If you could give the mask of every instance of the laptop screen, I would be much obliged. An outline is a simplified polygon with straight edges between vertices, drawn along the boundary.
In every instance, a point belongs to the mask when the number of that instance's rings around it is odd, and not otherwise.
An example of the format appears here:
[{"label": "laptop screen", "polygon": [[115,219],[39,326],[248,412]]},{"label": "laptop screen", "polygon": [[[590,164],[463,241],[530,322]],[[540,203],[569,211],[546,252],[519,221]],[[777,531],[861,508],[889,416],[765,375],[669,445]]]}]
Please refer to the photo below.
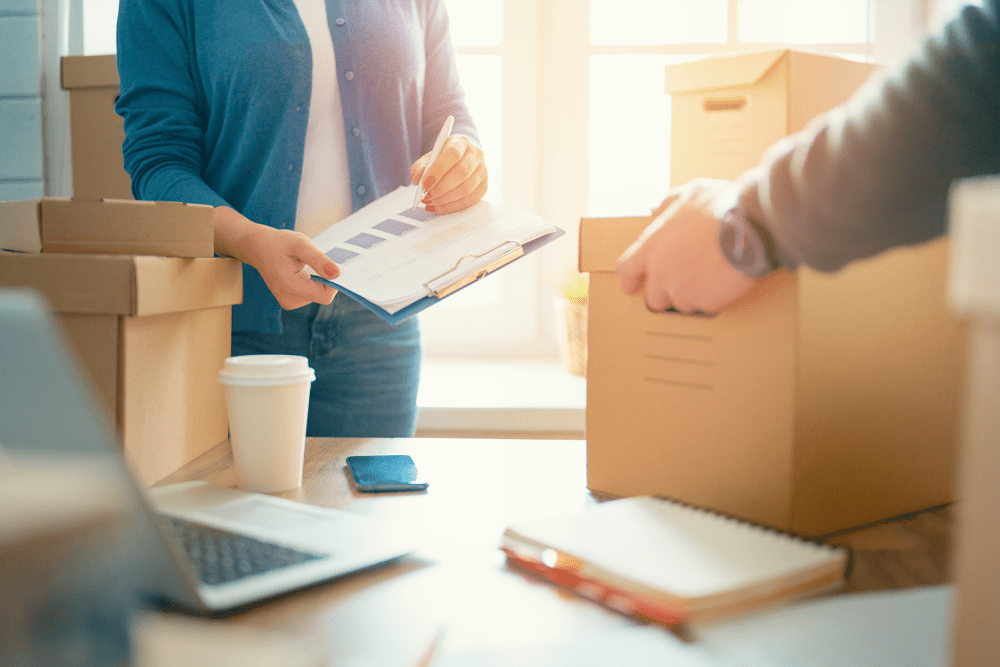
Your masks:
[{"label": "laptop screen", "polygon": [[43,297],[30,289],[0,289],[0,448],[15,453],[53,455],[105,456],[117,461],[133,490],[131,511],[114,548],[122,559],[122,577],[130,577],[139,598],[157,600],[168,599],[196,607],[197,599],[189,580],[180,569],[168,546],[164,544],[154,523],[149,505],[129,472],[119,444],[106,413],[97,402],[89,382]]},{"label": "laptop screen", "polygon": [[69,353],[64,334],[50,315],[42,297],[32,291],[20,289],[2,289],[0,293],[0,445],[9,450],[25,450],[62,453],[110,453],[108,448],[115,445],[115,438],[108,424],[106,411],[96,401],[89,391],[89,382],[76,359]]}]

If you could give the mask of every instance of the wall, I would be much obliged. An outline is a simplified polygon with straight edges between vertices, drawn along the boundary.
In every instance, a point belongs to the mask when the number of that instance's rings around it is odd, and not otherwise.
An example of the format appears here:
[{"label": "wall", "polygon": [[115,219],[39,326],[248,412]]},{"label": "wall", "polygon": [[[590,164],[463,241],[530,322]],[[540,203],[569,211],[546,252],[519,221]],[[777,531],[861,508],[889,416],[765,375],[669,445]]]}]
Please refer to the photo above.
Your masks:
[{"label": "wall", "polygon": [[26,199],[44,195],[42,112],[42,80],[40,66],[41,19],[37,0],[0,0],[0,96],[0,200]]}]

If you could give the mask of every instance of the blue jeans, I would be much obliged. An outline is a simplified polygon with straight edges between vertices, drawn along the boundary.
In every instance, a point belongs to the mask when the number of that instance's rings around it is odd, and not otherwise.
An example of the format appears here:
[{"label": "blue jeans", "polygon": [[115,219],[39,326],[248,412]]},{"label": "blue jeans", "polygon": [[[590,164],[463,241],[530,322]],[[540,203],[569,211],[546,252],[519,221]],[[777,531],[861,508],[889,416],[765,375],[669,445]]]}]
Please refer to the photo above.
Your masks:
[{"label": "blue jeans", "polygon": [[313,304],[295,310],[282,312],[283,333],[278,335],[249,332],[232,332],[232,355],[265,354],[293,354],[307,357],[317,377],[311,387],[307,435],[321,437],[411,437],[415,431],[417,411],[416,403],[421,357],[421,345],[419,328],[415,317],[395,326],[386,323],[370,311],[344,295],[337,295],[329,306]]}]

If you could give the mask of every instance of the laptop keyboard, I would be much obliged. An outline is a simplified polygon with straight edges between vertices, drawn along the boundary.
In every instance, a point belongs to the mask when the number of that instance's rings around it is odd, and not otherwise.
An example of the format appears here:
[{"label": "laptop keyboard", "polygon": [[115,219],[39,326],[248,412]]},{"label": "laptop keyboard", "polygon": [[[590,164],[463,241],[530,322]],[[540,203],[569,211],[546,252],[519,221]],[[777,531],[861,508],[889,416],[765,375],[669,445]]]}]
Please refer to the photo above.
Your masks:
[{"label": "laptop keyboard", "polygon": [[187,555],[199,579],[206,584],[215,585],[230,582],[276,569],[323,558],[325,554],[309,553],[239,534],[191,522],[171,516],[160,515],[160,521],[167,534],[172,537],[178,550]]}]

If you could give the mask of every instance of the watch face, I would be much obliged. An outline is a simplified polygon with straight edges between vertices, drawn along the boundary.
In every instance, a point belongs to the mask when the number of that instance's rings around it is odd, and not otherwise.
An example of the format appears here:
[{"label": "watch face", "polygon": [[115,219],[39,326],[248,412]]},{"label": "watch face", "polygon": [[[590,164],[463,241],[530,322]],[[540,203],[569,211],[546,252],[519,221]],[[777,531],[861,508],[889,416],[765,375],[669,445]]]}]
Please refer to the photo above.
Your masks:
[{"label": "watch face", "polygon": [[754,278],[761,277],[773,269],[768,257],[763,241],[755,229],[738,209],[730,209],[720,221],[719,230],[719,240],[722,251],[734,268]]}]

